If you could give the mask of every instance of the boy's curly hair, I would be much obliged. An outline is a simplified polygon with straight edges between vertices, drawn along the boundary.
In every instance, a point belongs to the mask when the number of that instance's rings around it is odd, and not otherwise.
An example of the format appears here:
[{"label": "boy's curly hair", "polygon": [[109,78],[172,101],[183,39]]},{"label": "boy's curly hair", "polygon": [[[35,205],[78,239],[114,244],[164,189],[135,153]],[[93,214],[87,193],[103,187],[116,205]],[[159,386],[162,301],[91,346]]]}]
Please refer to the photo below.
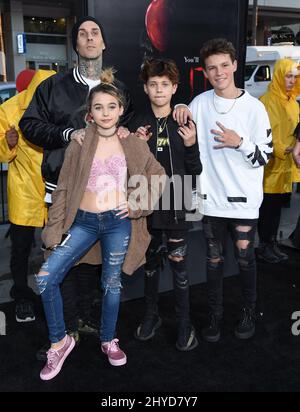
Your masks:
[{"label": "boy's curly hair", "polygon": [[141,81],[145,84],[147,83],[150,77],[154,77],[158,76],[160,77],[165,76],[169,78],[173,85],[175,84],[179,84],[180,80],[180,76],[178,68],[174,60],[168,59],[146,59],[143,63],[141,69],[140,75],[139,77]]}]

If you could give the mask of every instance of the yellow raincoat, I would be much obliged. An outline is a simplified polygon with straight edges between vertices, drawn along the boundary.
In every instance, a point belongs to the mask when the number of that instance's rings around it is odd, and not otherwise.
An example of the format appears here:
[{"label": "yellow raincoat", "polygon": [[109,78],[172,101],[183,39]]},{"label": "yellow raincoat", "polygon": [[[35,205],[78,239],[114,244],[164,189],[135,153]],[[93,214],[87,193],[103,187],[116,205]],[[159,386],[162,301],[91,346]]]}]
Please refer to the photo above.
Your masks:
[{"label": "yellow raincoat", "polygon": [[296,140],[294,134],[296,128],[299,121],[299,105],[295,98],[300,94],[300,77],[298,76],[295,87],[289,94],[286,92],[285,79],[286,74],[297,68],[294,61],[287,59],[281,59],[275,64],[273,79],[269,86],[268,92],[260,98],[265,106],[269,116],[272,129],[274,148],[273,157],[265,168],[264,187],[264,193],[271,194],[283,194],[292,192],[292,182],[300,182],[300,173],[296,168],[291,154],[285,154],[285,150],[290,147],[294,147]]},{"label": "yellow raincoat", "polygon": [[[42,179],[41,170],[41,166],[43,155],[43,150],[27,141],[22,134],[18,126],[20,120],[28,106],[38,85],[47,78],[55,74],[55,71],[38,70],[34,76],[27,89],[3,103],[0,107],[0,162],[9,162],[7,187],[8,193],[8,212],[10,222],[17,225],[39,227],[43,227],[47,216],[47,210],[44,203],[45,189],[45,185]],[[5,133],[13,124],[18,132],[19,138],[17,146],[10,151],[5,137]]]}]

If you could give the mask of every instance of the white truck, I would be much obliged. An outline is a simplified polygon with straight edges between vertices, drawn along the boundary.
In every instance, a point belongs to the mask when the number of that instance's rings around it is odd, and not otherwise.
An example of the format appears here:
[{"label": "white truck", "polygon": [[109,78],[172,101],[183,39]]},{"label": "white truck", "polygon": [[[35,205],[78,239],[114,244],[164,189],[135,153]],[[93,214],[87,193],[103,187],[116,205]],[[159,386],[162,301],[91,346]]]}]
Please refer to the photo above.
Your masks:
[{"label": "white truck", "polygon": [[300,64],[300,46],[289,46],[284,45],[280,46],[248,46],[247,49],[245,73],[245,89],[253,96],[258,98],[266,92],[273,75],[273,71],[276,61],[280,59],[287,58],[294,60],[296,64]]}]

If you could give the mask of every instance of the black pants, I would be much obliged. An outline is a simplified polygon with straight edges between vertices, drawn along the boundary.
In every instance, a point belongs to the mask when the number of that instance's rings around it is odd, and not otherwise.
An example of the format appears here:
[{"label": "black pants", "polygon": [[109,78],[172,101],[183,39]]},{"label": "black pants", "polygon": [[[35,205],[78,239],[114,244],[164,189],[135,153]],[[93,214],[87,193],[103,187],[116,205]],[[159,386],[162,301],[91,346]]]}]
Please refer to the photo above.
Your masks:
[{"label": "black pants", "polygon": [[[235,253],[239,267],[242,285],[242,292],[245,307],[255,309],[257,297],[256,285],[257,281],[257,277],[256,262],[254,246],[255,235],[257,226],[257,220],[238,219],[234,219],[211,217],[205,217],[203,221],[203,226],[207,244],[207,259],[208,295],[210,312],[219,317],[223,317],[223,268],[225,245],[229,232],[233,240]],[[236,244],[241,241],[245,241],[246,245],[241,248]]]},{"label": "black pants", "polygon": [[65,323],[68,331],[76,331],[78,327],[79,318],[86,322],[91,320],[92,304],[95,295],[100,294],[100,289],[98,284],[99,276],[99,266],[97,266],[86,264],[81,264],[74,267],[70,270],[61,286],[61,291],[63,302]]},{"label": "black pants", "polygon": [[34,239],[35,227],[23,226],[11,224],[10,230],[11,248],[11,253],[10,266],[14,284],[10,292],[11,297],[16,300],[27,299],[31,300],[34,296],[32,289],[28,287],[27,276],[28,278],[28,265],[29,257]]},{"label": "black pants", "polygon": [[[158,302],[159,290],[160,270],[162,266],[164,258],[171,257],[184,258],[180,262],[176,262],[169,258],[169,262],[172,270],[175,296],[175,312],[177,322],[190,322],[189,281],[186,266],[187,242],[188,231],[167,230],[169,231],[157,230],[151,230],[152,239],[146,255],[145,276],[145,289],[146,315],[158,314]],[[168,240],[167,247],[164,246],[163,237],[164,232]],[[170,242],[170,239],[181,241],[179,242]]]},{"label": "black pants", "polygon": [[265,243],[269,243],[276,240],[280,223],[281,217],[281,213],[284,201],[287,195],[279,194],[264,194],[264,199],[262,205],[260,209],[260,214],[258,224],[258,231],[260,242]]}]

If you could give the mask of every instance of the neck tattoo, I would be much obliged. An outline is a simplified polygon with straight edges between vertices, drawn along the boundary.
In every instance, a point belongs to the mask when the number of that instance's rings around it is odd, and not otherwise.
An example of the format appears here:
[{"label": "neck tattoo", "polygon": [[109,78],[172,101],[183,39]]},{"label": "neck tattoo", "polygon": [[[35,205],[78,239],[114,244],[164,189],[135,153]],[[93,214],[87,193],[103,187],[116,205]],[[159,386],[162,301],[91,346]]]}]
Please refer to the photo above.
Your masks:
[{"label": "neck tattoo", "polygon": [[79,56],[79,61],[78,65],[79,71],[82,76],[91,80],[99,80],[101,75],[102,69],[102,55],[95,59],[87,59],[83,57]]},{"label": "neck tattoo", "polygon": [[221,115],[225,115],[232,111],[236,104],[237,100],[239,96],[239,89],[236,89],[236,94],[237,92],[236,98],[235,96],[234,101],[230,108],[226,111],[220,111],[217,109],[215,100],[216,98],[216,94],[214,90],[213,94],[213,105],[216,112]]}]

